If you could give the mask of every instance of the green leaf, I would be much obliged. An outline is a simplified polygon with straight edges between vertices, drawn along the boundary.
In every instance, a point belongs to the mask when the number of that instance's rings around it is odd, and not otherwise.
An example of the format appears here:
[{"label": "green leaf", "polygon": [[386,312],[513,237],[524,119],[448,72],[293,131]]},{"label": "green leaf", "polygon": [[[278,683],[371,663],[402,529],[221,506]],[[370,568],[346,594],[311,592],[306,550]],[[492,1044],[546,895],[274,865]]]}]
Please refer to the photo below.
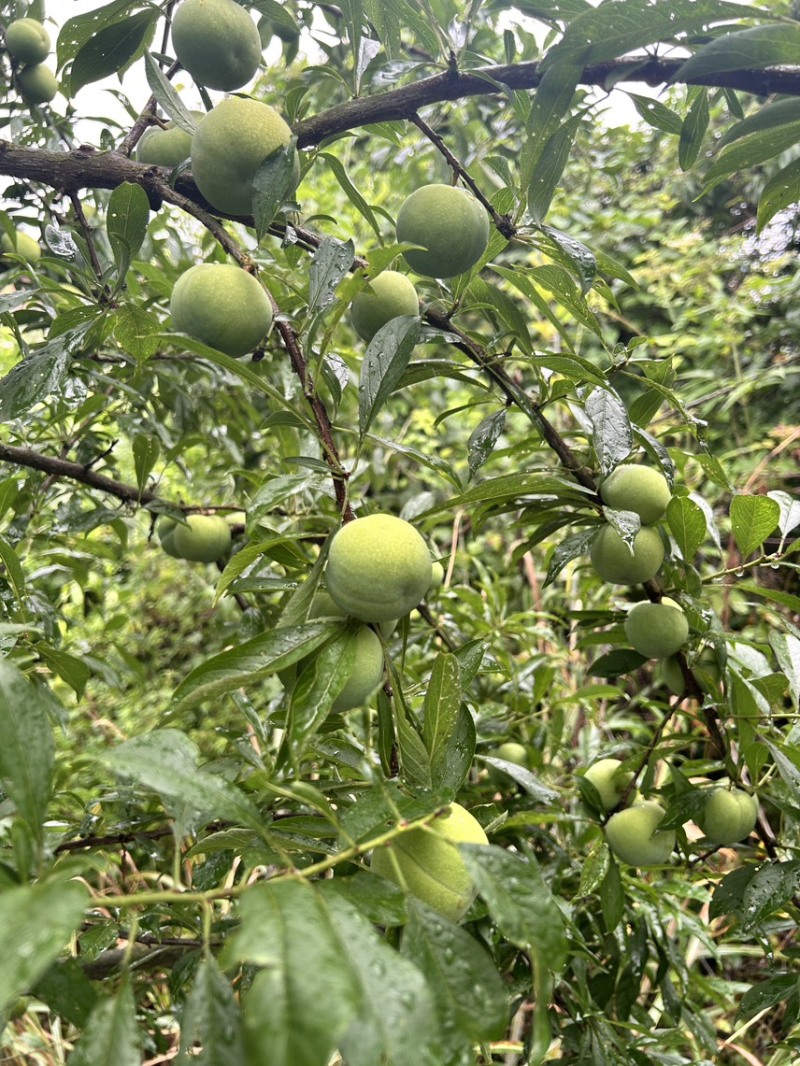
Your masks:
[{"label": "green leaf", "polygon": [[764,1013],[782,1003],[788,1005],[789,1001],[800,996],[800,977],[793,973],[777,973],[754,985],[745,992],[740,1001],[737,1016],[738,1021],[745,1022],[756,1016]]},{"label": "green leaf", "polygon": [[3,576],[10,586],[17,601],[21,604],[25,593],[25,575],[16,552],[11,544],[0,535],[0,559],[4,572]]},{"label": "green leaf", "polygon": [[548,568],[544,584],[546,586],[552,583],[564,567],[576,559],[584,555],[589,551],[590,545],[596,533],[596,527],[592,527],[567,537],[554,548],[549,561]]},{"label": "green leaf", "polygon": [[683,122],[679,115],[659,101],[649,97],[645,97],[629,92],[628,94],[641,118],[650,125],[655,128],[672,135],[681,135]]},{"label": "green leaf", "polygon": [[220,969],[213,955],[208,954],[202,960],[196,972],[192,988],[186,1003],[182,1018],[180,1051],[175,1066],[241,1066],[244,1058],[244,1042],[239,1008],[230,983]]},{"label": "green leaf", "polygon": [[541,65],[543,69],[562,62],[579,63],[584,66],[607,61],[652,44],[675,39],[676,35],[696,33],[715,23],[739,20],[754,11],[745,6],[719,0],[670,0],[669,4],[650,3],[645,0],[618,0],[613,3],[606,3],[580,14],[570,22],[560,42],[547,53]]},{"label": "green leaf", "polygon": [[370,206],[350,179],[341,161],[332,154],[325,152],[320,152],[318,157],[326,160],[337,181],[347,197],[369,224],[379,241],[382,241],[382,234],[376,217]]},{"label": "green leaf", "polygon": [[795,860],[786,862],[770,862],[758,869],[746,886],[742,895],[741,915],[743,932],[750,933],[789,901],[796,893],[800,884],[800,861]]},{"label": "green leaf", "polygon": [[547,141],[542,148],[531,176],[527,191],[528,212],[537,223],[542,223],[546,216],[570,155],[573,143],[583,119],[583,115],[575,115],[561,126]]},{"label": "green leaf", "polygon": [[497,1039],[504,1032],[507,1016],[505,990],[491,958],[481,944],[467,933],[420,902],[412,900],[409,904],[409,922],[405,929],[401,945],[401,954],[414,963],[425,976],[439,1017],[441,1038],[447,1049],[467,1047],[474,1041]]},{"label": "green leaf", "polygon": [[742,137],[723,148],[706,174],[703,194],[708,192],[730,175],[744,171],[775,158],[785,151],[794,147],[800,140],[800,120],[796,120],[783,125],[757,130]]},{"label": "green leaf", "polygon": [[344,277],[346,277],[353,263],[355,255],[352,239],[344,242],[329,238],[325,238],[316,252],[309,268],[309,312],[323,310],[334,302],[336,298],[335,290]]},{"label": "green leaf", "polygon": [[172,696],[175,707],[193,706],[203,701],[248,684],[253,684],[267,676],[291,666],[323,644],[335,633],[336,624],[329,622],[310,622],[269,631],[208,659],[192,671],[179,685]]},{"label": "green leaf", "polygon": [[253,180],[253,215],[255,228],[259,244],[264,237],[283,204],[290,199],[297,182],[298,172],[298,160],[296,146],[296,139],[292,138],[289,143],[276,149],[263,160],[256,171]]},{"label": "green leaf", "polygon": [[141,493],[146,488],[148,478],[160,456],[160,442],[157,436],[150,434],[140,433],[133,436],[132,449],[137,485]]},{"label": "green leaf", "polygon": [[104,999],[97,1004],[92,1012],[85,1030],[78,1041],[69,1059],[69,1066],[140,1066],[142,1059],[140,1034],[133,995],[129,978],[125,976],[116,996]]},{"label": "green leaf", "polygon": [[93,983],[87,976],[77,959],[71,957],[56,962],[46,971],[31,990],[36,999],[46,1003],[52,1013],[58,1015],[81,1030],[86,1026],[89,1016],[98,999],[98,994]]},{"label": "green leaf", "polygon": [[152,356],[158,349],[158,341],[156,335],[161,325],[154,315],[143,308],[129,304],[114,308],[113,314],[113,330],[114,336],[124,350],[130,353],[138,360],[144,361]]},{"label": "green leaf", "polygon": [[118,774],[132,779],[170,801],[179,801],[210,820],[214,818],[228,819],[238,825],[244,825],[261,834],[264,820],[246,795],[219,775],[204,770],[199,764],[199,752],[195,744],[182,732],[176,729],[160,729],[128,740],[104,755],[102,761]]},{"label": "green leaf", "polygon": [[751,133],[767,129],[784,126],[800,120],[800,98],[785,98],[772,103],[768,103],[727,129],[718,142],[718,148],[722,148],[735,141]]},{"label": "green leaf", "polygon": [[359,429],[362,440],[368,431],[377,412],[402,378],[420,334],[420,320],[417,316],[403,315],[391,320],[379,329],[370,342],[363,359],[359,382]]},{"label": "green leaf", "polygon": [[119,277],[118,284],[122,282],[133,258],[139,251],[145,238],[149,216],[149,201],[147,195],[139,185],[128,182],[123,182],[113,190],[110,197],[106,221],[106,227],[109,239],[114,255]]},{"label": "green leaf", "polygon": [[287,728],[293,755],[298,758],[309,739],[320,727],[329,713],[336,698],[342,691],[352,675],[355,664],[356,650],[355,629],[344,629],[339,637],[326,647],[316,653],[311,664],[302,670],[291,693]]},{"label": "green leaf", "polygon": [[765,227],[778,212],[800,200],[800,159],[796,159],[770,178],[764,187],[759,198],[757,212],[757,232],[761,233]]},{"label": "green leaf", "polygon": [[0,661],[0,777],[20,816],[38,841],[42,840],[42,829],[51,793],[54,768],[54,741],[52,728],[43,694],[7,661]]},{"label": "green leaf", "polygon": [[11,888],[0,892],[0,1001],[0,1010],[34,986],[65,947],[82,920],[88,903],[88,895],[84,886],[76,882],[63,882],[55,879],[28,886]]},{"label": "green leaf", "polygon": [[91,668],[84,659],[68,653],[59,648],[55,648],[43,642],[38,642],[36,646],[36,650],[42,660],[56,674],[70,685],[79,697],[83,695],[87,683],[92,674]]},{"label": "green leaf", "polygon": [[488,459],[505,427],[506,417],[506,408],[488,415],[472,432],[467,443],[468,461],[471,478]]},{"label": "green leaf", "polygon": [[738,494],[733,497],[730,508],[732,532],[743,561],[776,529],[780,516],[780,507],[776,501],[765,495],[754,495]]},{"label": "green leaf", "polygon": [[177,127],[190,134],[194,133],[197,127],[197,120],[185,106],[180,97],[152,55],[148,52],[144,55],[147,81],[152,93],[165,113]]},{"label": "green leaf", "polygon": [[611,861],[600,889],[600,898],[602,911],[607,930],[612,933],[622,920],[625,909],[625,897],[618,865],[615,861]]},{"label": "green leaf", "polygon": [[431,764],[427,749],[400,691],[395,689],[393,703],[398,740],[400,761],[403,779],[410,785],[422,789],[431,789],[432,783]]},{"label": "green leaf", "polygon": [[[347,945],[347,960],[361,988],[362,1000],[360,1010],[340,1040],[339,1046],[349,1066],[375,1066],[379,1063],[389,1066],[439,1066],[441,1059],[435,1017],[431,1002],[431,994],[422,974],[414,964],[395,951],[377,934],[372,925],[346,898],[330,895],[326,901],[331,915]],[[371,877],[370,881],[375,882],[381,879]]]},{"label": "green leaf", "polygon": [[341,1037],[364,1008],[365,992],[349,959],[348,931],[340,925],[341,909],[333,913],[325,899],[300,878],[287,878],[256,886],[243,894],[240,903],[241,923],[227,942],[220,964],[225,968],[241,961],[262,967],[243,999],[246,1037],[250,1061],[274,1066],[309,1066],[326,1063]]},{"label": "green leaf", "polygon": [[710,112],[708,101],[708,93],[706,89],[700,89],[696,94],[689,110],[684,120],[680,134],[678,154],[681,169],[688,170],[694,163],[698,155],[709,124]]},{"label": "green leaf", "polygon": [[675,539],[680,550],[682,558],[688,563],[692,563],[698,549],[706,537],[707,528],[705,515],[699,505],[687,497],[673,496],[668,505],[666,511],[667,522],[672,535]]},{"label": "green leaf", "polygon": [[800,24],[788,20],[772,25],[763,25],[741,30],[717,37],[704,46],[684,63],[673,77],[673,81],[685,82],[714,76],[735,70],[756,69],[779,66],[797,67],[800,54]]},{"label": "green leaf", "polygon": [[795,634],[777,632],[773,631],[768,638],[781,668],[787,680],[796,711],[800,706],[800,640]]},{"label": "green leaf", "polygon": [[152,38],[159,15],[158,9],[150,8],[133,14],[127,14],[121,20],[110,24],[96,31],[77,52],[71,68],[69,80],[69,95],[73,97],[84,86],[123,70],[142,53]]},{"label": "green leaf", "polygon": [[603,475],[609,474],[614,467],[631,453],[633,442],[632,429],[625,405],[611,389],[598,387],[592,390],[586,398],[584,405],[586,414],[592,426],[592,441]]},{"label": "green leaf", "polygon": [[521,948],[536,950],[552,970],[559,971],[566,960],[567,944],[564,919],[534,860],[492,845],[466,845],[459,845],[459,850],[491,914],[506,938]]},{"label": "green leaf", "polygon": [[11,369],[0,381],[0,421],[6,422],[25,414],[38,403],[58,392],[66,379],[72,356],[81,345],[91,323],[85,323],[80,326],[49,341]]}]

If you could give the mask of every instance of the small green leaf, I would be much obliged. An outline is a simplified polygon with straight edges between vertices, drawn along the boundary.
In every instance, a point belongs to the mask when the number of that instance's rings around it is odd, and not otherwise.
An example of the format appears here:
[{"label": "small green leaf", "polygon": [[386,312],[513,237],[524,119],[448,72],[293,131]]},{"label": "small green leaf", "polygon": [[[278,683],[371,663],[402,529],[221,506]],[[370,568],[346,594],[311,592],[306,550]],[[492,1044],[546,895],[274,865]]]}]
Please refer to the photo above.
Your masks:
[{"label": "small green leaf", "polygon": [[33,352],[30,356],[14,366],[0,381],[0,421],[6,422],[25,414],[36,404],[59,391],[66,378],[73,354],[81,345],[92,323],[85,323],[76,328],[55,338]]},{"label": "small green leaf", "polygon": [[42,830],[51,793],[54,767],[54,741],[52,728],[43,693],[8,662],[0,660],[0,777],[21,818],[25,821],[35,838],[41,842]]},{"label": "small green leaf", "polygon": [[779,66],[797,67],[800,54],[800,25],[789,19],[776,24],[758,26],[716,37],[687,60],[674,75],[673,81],[686,82],[714,76],[735,70],[758,69]]},{"label": "small green leaf", "polygon": [[69,1059],[70,1066],[140,1066],[142,1059],[140,1035],[134,1000],[129,978],[125,976],[121,987],[114,997],[101,999],[93,1010],[85,1030],[80,1037]]},{"label": "small green leaf", "polygon": [[0,1010],[35,985],[64,948],[82,920],[88,903],[88,895],[84,886],[74,881],[66,882],[51,880],[28,886],[11,888],[0,892],[0,1002]]},{"label": "small green leaf", "polygon": [[259,242],[263,239],[281,207],[291,196],[297,182],[298,172],[298,160],[296,146],[296,139],[292,138],[287,145],[279,147],[263,160],[253,177],[253,216],[257,237]]},{"label": "small green leaf", "polygon": [[383,240],[380,228],[374,213],[368,203],[350,179],[341,161],[329,152],[320,152],[318,157],[326,160],[338,183],[349,199],[371,227],[379,241]]},{"label": "small green leaf", "polygon": [[162,109],[177,127],[190,134],[195,132],[197,125],[197,120],[185,106],[180,97],[151,54],[147,52],[144,56],[147,81],[152,92]]},{"label": "small green leaf", "polygon": [[468,458],[470,477],[474,476],[477,471],[488,459],[505,427],[506,417],[506,410],[502,409],[487,416],[476,428],[471,434],[467,443]]},{"label": "small green leaf", "polygon": [[688,497],[674,496],[667,505],[666,516],[669,528],[678,545],[683,559],[688,563],[692,562],[707,533],[706,518],[701,508]]},{"label": "small green leaf", "polygon": [[213,955],[204,956],[196,972],[193,985],[182,1016],[180,1051],[175,1066],[240,1066],[244,1059],[244,1042],[239,1008],[230,983],[220,969]]},{"label": "small green leaf", "polygon": [[83,86],[124,70],[144,49],[152,38],[159,12],[155,7],[127,15],[120,20],[96,31],[78,51],[72,64],[69,81],[69,95],[74,96]]},{"label": "small green leaf", "polygon": [[535,947],[551,969],[557,972],[563,965],[566,957],[567,945],[564,919],[534,860],[492,845],[474,845],[458,845],[463,858],[492,916],[505,936],[513,943],[522,948]]},{"label": "small green leaf", "polygon": [[584,405],[586,414],[592,425],[592,441],[603,474],[609,474],[614,467],[631,453],[633,442],[632,429],[625,405],[613,391],[607,388],[595,388],[587,395]]},{"label": "small green leaf", "polygon": [[151,434],[139,433],[133,438],[132,447],[137,485],[141,492],[145,489],[148,478],[160,456],[160,442],[157,436]]},{"label": "small green leaf", "polygon": [[18,602],[21,603],[25,592],[25,575],[16,552],[12,545],[0,535],[0,559],[4,572],[4,577],[8,582]]},{"label": "small green leaf", "polygon": [[694,99],[683,123],[680,135],[678,152],[680,168],[687,171],[694,163],[698,155],[709,124],[710,116],[707,90],[703,88],[696,92]]},{"label": "small green leaf", "polygon": [[128,740],[104,755],[103,761],[117,774],[134,780],[170,801],[179,801],[210,820],[217,818],[227,819],[261,833],[263,821],[258,811],[244,793],[219,775],[202,769],[199,765],[199,752],[195,744],[183,733],[176,729],[160,729]]},{"label": "small green leaf", "polygon": [[355,630],[343,628],[340,637],[313,655],[313,661],[301,671],[291,694],[287,729],[294,757],[299,757],[309,739],[320,727],[330,712],[334,702],[352,676],[355,663],[356,651]]},{"label": "small green leaf", "polygon": [[352,239],[344,242],[329,238],[325,238],[315,254],[309,269],[309,312],[323,310],[334,302],[336,298],[335,290],[344,277],[346,277],[353,263],[355,255]]},{"label": "small green leaf", "polygon": [[765,495],[751,495],[739,494],[733,497],[730,508],[731,523],[733,536],[744,561],[776,529],[780,516],[780,507],[776,501]]},{"label": "small green leaf", "polygon": [[737,1016],[738,1021],[745,1022],[770,1010],[780,1004],[784,1004],[788,1007],[790,1001],[800,996],[800,977],[793,973],[778,973],[766,979],[760,981],[745,992],[740,1001]]},{"label": "small green leaf", "polygon": [[678,136],[682,133],[683,122],[680,116],[675,112],[656,99],[641,96],[634,93],[628,93],[638,113],[643,120],[653,127],[669,134]]},{"label": "small green leaf", "polygon": [[122,283],[132,260],[139,251],[145,238],[149,215],[149,201],[147,195],[140,186],[129,182],[124,182],[112,191],[107,212],[106,225],[108,236],[114,255],[118,273],[118,287]]},{"label": "small green leaf", "polygon": [[440,760],[454,729],[458,716],[461,702],[460,670],[458,661],[453,655],[442,652],[436,658],[431,671],[423,707],[423,722],[422,735],[432,765]]},{"label": "small green leaf", "polygon": [[800,119],[786,124],[757,130],[742,137],[722,148],[706,174],[703,192],[705,194],[730,175],[744,171],[775,158],[796,145],[800,139]]},{"label": "small green leaf", "polygon": [[403,376],[420,334],[420,319],[416,316],[404,315],[391,320],[379,329],[370,342],[363,359],[359,383],[359,430],[362,438],[366,435],[377,412]]},{"label": "small green leaf", "polygon": [[769,640],[788,683],[795,709],[796,711],[800,706],[800,639],[792,633],[771,632]]},{"label": "small green leaf", "polygon": [[583,119],[583,115],[575,115],[555,131],[542,148],[530,179],[527,192],[527,203],[530,214],[537,223],[543,223],[569,158],[573,143]]},{"label": "small green leaf", "polygon": [[800,159],[796,159],[770,178],[762,190],[758,203],[757,214],[757,232],[761,233],[765,227],[778,212],[791,205],[800,201]]}]

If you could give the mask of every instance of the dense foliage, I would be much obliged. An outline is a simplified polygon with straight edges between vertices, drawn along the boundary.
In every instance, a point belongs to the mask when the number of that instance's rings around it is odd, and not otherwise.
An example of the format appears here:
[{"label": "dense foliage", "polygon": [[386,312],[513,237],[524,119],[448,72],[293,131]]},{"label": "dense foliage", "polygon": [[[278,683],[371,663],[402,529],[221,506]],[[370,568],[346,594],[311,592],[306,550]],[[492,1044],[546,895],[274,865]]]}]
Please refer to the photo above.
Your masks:
[{"label": "dense foliage", "polygon": [[[0,171],[4,186],[0,300],[0,1062],[86,1066],[199,1062],[212,1066],[480,1066],[555,1061],[596,1066],[727,1063],[788,1066],[800,1056],[800,718],[800,341],[797,201],[800,197],[800,11],[779,0],[748,7],[722,0],[579,0],[244,2],[265,50],[257,77],[232,91],[277,108],[293,132],[254,171],[251,216],[215,211],[195,185],[185,145],[224,92],[199,87],[175,59],[169,20],[188,3],[117,0],[55,24],[39,0],[5,0],[0,8]],[[411,614],[368,630],[385,659],[380,687],[355,708],[343,699],[365,628],[320,597],[332,538],[342,526],[379,513],[407,519],[424,537],[441,575]],[[488,248],[469,271],[444,279],[411,274],[394,228],[411,192],[432,183],[468,187],[492,225]],[[240,358],[174,328],[174,284],[198,263],[236,265],[264,285],[266,338]],[[365,341],[348,308],[385,269],[407,273],[420,296],[419,313],[393,317]],[[671,486],[665,515],[614,509],[598,490],[624,461],[658,469]],[[666,556],[652,579],[610,585],[590,562],[597,535],[621,537],[623,560],[641,532]],[[680,611],[676,656],[648,660],[630,607],[668,597]],[[481,823],[437,868],[444,885],[428,889],[409,857],[417,847],[439,855],[450,803]],[[61,93],[38,104],[24,86],[41,38],[7,28],[22,17],[44,23]],[[168,120],[187,137],[174,165],[138,161],[137,144]],[[225,517],[219,549],[178,550],[189,516]],[[188,327],[224,293],[179,306]],[[476,898],[440,912],[464,878]],[[618,101],[632,103],[638,121],[619,125]],[[229,313],[241,338],[250,304]]]}]

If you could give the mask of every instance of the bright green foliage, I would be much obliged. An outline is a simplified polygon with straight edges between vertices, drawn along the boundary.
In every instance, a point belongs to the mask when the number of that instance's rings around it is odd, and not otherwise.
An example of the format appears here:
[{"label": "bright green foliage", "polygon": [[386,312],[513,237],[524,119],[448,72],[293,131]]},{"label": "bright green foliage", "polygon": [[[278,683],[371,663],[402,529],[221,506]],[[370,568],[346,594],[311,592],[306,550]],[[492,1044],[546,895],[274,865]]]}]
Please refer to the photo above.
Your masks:
[{"label": "bright green foliage", "polygon": [[600,484],[600,495],[607,506],[616,510],[627,510],[638,514],[644,525],[654,524],[662,518],[671,497],[669,484],[663,474],[651,467],[634,464],[620,464]]},{"label": "bright green foliage", "polygon": [[585,772],[585,778],[590,781],[598,793],[602,807],[606,811],[612,810],[619,804],[626,792],[633,778],[633,772],[620,769],[622,765],[620,760],[612,758],[605,758],[592,763]]},{"label": "bright green foliage", "polygon": [[641,602],[634,605],[628,613],[625,622],[625,634],[632,647],[641,654],[649,658],[665,659],[675,654],[687,642],[689,631],[689,625],[684,612],[678,607],[662,602],[657,603]]},{"label": "bright green foliage", "polygon": [[658,826],[665,816],[665,809],[655,801],[645,800],[612,815],[605,827],[606,839],[610,848],[617,858],[631,866],[644,867],[664,864],[668,862],[676,841],[675,830],[659,830]]},{"label": "bright green foliage", "polygon": [[759,807],[758,798],[740,789],[717,788],[710,791],[699,819],[699,823],[705,835],[712,843],[720,845],[729,845],[745,839],[755,828]]},{"label": "bright green foliage", "polygon": [[51,44],[49,34],[41,22],[33,18],[21,18],[10,22],[5,28],[5,44],[8,51],[20,64],[39,64],[49,55]]},{"label": "bright green foliage", "polygon": [[182,0],[176,9],[172,22],[172,43],[178,60],[199,84],[211,89],[230,91],[240,88],[254,77],[261,59],[261,41],[256,27],[247,10],[231,0]]},{"label": "bright green foliage", "polygon": [[419,311],[419,301],[415,288],[407,276],[396,271],[386,270],[370,281],[369,286],[357,294],[351,306],[351,318],[354,328],[362,340],[370,341],[377,331],[394,317],[405,315],[417,315]]},{"label": "bright green foliage", "polygon": [[489,238],[489,222],[485,209],[468,193],[461,189],[441,184],[432,184],[417,189],[404,201],[398,214],[396,232],[398,242],[422,245],[422,249],[412,249],[404,253],[405,259],[415,272],[429,277],[448,278],[464,273],[478,261],[486,250]]},{"label": "bright green foliage", "polygon": [[662,564],[665,552],[663,542],[658,531],[651,527],[642,527],[634,537],[632,552],[618,532],[608,524],[599,529],[592,543],[590,555],[592,565],[599,576],[609,583],[632,585],[647,581],[655,576]]},{"label": "bright green foliage", "polygon": [[345,524],[334,536],[327,561],[326,576],[328,590],[335,603],[347,614],[366,622],[387,622],[408,614],[422,599],[428,590],[431,580],[431,561],[428,547],[423,538],[410,523],[391,515],[376,514]]},{"label": "bright green foliage", "polygon": [[269,155],[290,143],[291,129],[273,107],[250,98],[230,97],[220,102],[200,121],[192,139],[191,154],[192,174],[201,193],[215,209],[234,215],[251,215],[253,207],[253,180],[257,170]]},{"label": "bright green foliage", "polygon": [[474,884],[455,843],[488,844],[488,839],[480,824],[469,811],[458,804],[451,804],[429,824],[403,834],[390,846],[376,849],[373,854],[371,866],[374,871],[395,882],[451,921],[457,922],[462,919],[473,902],[476,892]]},{"label": "bright green foliage", "polygon": [[210,346],[233,356],[240,356],[253,351],[266,335],[272,323],[272,308],[267,294],[255,277],[234,265],[205,263],[190,268],[178,279],[172,292],[170,307],[173,327],[176,331],[184,332]]},{"label": "bright green foliage", "polygon": [[41,63],[24,67],[17,74],[17,84],[23,96],[27,102],[34,104],[50,102],[55,96],[58,91],[58,82],[52,70],[45,63]]}]

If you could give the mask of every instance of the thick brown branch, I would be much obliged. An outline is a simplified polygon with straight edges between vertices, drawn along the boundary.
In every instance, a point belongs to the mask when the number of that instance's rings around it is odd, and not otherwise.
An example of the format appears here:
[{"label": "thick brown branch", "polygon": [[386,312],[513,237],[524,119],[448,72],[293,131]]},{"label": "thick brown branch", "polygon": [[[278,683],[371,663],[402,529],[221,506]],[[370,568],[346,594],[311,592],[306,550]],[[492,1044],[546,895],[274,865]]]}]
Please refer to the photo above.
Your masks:
[{"label": "thick brown branch", "polygon": [[[514,90],[537,89],[542,77],[536,62],[480,68],[470,72],[450,71],[370,97],[355,99],[309,118],[293,127],[301,148],[318,144],[324,139],[367,124],[408,119],[421,108],[440,102],[501,92],[496,83]],[[626,82],[643,82],[652,86],[667,84],[678,72],[684,61],[649,57],[621,59],[585,68],[580,81],[583,85],[604,87]],[[800,69],[751,70],[745,69],[689,79],[687,83],[739,90],[761,96],[773,94],[800,95]]]},{"label": "thick brown branch", "polygon": [[46,456],[31,449],[18,447],[0,443],[0,461],[41,471],[54,477],[64,477],[84,484],[116,497],[122,501],[143,504],[159,498],[157,493],[145,490],[141,491],[135,486],[123,483],[96,472],[89,467],[60,458]]}]

